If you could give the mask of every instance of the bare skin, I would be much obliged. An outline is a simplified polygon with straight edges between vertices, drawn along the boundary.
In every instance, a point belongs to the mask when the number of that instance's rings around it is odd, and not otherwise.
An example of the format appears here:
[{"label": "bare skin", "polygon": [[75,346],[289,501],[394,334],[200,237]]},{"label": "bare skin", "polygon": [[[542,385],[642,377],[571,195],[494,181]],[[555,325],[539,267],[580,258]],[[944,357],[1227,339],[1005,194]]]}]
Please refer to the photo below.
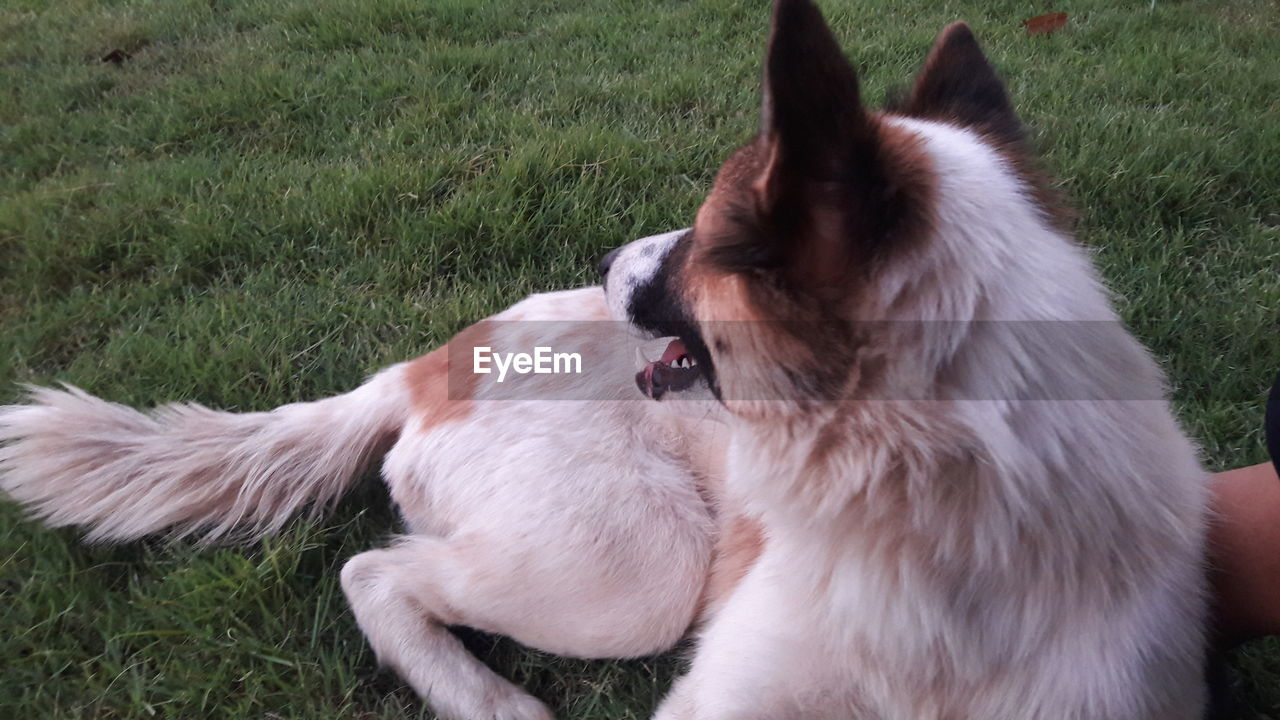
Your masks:
[{"label": "bare skin", "polygon": [[1280,634],[1280,480],[1271,462],[1217,473],[1213,481],[1213,508],[1215,516],[1210,535],[1210,544],[1214,567],[1214,587],[1217,600],[1218,632],[1219,642],[1226,647],[1260,636]]}]

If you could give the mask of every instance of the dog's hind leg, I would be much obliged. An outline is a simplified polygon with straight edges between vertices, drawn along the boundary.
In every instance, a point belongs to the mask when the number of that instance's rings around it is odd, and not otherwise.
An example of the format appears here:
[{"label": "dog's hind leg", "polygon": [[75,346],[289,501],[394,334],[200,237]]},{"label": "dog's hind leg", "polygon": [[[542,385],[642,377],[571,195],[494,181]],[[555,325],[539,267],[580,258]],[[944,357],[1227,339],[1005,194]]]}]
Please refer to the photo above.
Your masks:
[{"label": "dog's hind leg", "polygon": [[444,720],[553,720],[553,714],[539,701],[492,671],[464,647],[446,626],[469,623],[458,611],[458,592],[465,587],[468,572],[447,540],[418,536],[393,547],[361,553],[347,562],[341,571],[341,583],[355,617],[382,664],[392,667]]}]

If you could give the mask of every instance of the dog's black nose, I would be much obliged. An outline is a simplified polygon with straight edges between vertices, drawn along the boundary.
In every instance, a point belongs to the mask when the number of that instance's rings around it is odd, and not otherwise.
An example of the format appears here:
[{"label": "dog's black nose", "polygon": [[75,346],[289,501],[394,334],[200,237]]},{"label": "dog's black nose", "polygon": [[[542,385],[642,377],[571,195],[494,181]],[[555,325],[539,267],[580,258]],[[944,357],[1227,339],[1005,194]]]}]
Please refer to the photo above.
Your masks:
[{"label": "dog's black nose", "polygon": [[601,277],[602,278],[606,278],[610,268],[620,252],[621,248],[616,248],[603,256],[598,265],[598,271]]}]

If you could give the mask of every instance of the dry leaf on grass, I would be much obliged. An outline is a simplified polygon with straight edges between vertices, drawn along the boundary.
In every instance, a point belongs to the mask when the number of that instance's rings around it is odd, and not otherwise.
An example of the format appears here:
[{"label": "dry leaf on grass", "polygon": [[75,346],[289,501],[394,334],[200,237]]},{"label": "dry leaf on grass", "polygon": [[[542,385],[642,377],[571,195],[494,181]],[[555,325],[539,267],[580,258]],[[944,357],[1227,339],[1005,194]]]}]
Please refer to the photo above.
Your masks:
[{"label": "dry leaf on grass", "polygon": [[1045,14],[1022,21],[1028,35],[1035,35],[1048,34],[1056,31],[1064,27],[1067,21],[1067,14],[1063,12]]}]

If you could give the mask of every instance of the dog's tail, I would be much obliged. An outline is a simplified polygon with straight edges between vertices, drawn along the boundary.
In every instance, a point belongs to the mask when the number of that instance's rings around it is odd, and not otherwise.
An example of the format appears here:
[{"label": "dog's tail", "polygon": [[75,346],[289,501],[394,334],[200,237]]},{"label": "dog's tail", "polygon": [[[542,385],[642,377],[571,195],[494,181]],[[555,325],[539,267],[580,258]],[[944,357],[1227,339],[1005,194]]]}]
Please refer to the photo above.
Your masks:
[{"label": "dog's tail", "polygon": [[386,450],[409,414],[399,365],[380,372],[353,392],[314,402],[290,404],[271,411],[239,414],[214,411],[196,404],[170,404],[146,413],[99,399],[68,385],[65,390],[31,387],[29,404],[0,407],[0,489],[50,526],[85,525],[89,541],[127,541],[166,530],[176,536],[197,534],[207,541],[251,540],[275,531],[304,506],[316,513],[338,498],[374,456]]}]

